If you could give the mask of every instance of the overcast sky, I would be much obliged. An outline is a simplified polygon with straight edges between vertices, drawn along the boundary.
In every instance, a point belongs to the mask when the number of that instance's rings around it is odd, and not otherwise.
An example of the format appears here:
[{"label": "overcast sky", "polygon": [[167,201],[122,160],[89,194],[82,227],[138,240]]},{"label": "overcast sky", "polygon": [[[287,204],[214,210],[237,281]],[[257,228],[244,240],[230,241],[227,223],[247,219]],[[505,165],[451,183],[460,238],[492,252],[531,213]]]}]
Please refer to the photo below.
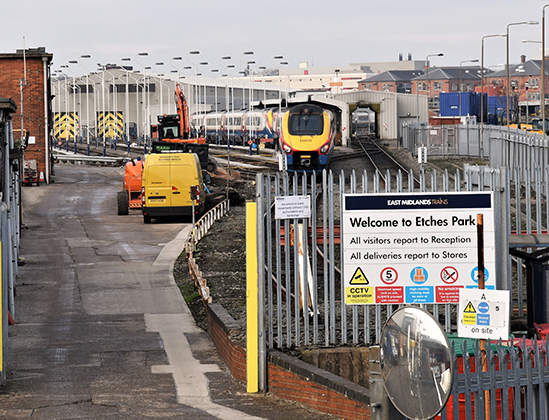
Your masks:
[{"label": "overcast sky", "polygon": [[[510,26],[510,63],[517,63],[523,53],[529,60],[539,53],[542,44],[522,43],[523,39],[541,41],[542,2],[530,0],[421,0],[416,2],[408,0],[276,0],[272,1],[232,0],[99,0],[92,1],[72,0],[20,0],[2,3],[1,53],[10,53],[23,47],[23,36],[27,48],[45,47],[54,57],[54,68],[88,53],[93,58],[80,61],[91,71],[97,70],[97,64],[115,63],[124,57],[133,58],[136,53],[147,52],[150,56],[138,58],[142,65],[150,66],[162,61],[166,65],[154,67],[159,72],[168,72],[174,68],[168,65],[171,58],[196,50],[200,51],[200,56],[190,56],[191,60],[209,62],[205,72],[215,69],[224,70],[217,64],[221,56],[232,56],[232,63],[240,67],[239,55],[245,51],[253,51],[256,65],[272,68],[270,61],[273,56],[282,55],[292,68],[304,61],[315,67],[344,66],[351,63],[397,61],[400,53],[406,58],[409,52],[414,60],[425,60],[427,54],[443,53],[445,57],[431,57],[431,64],[435,66],[459,66],[462,61],[476,59],[480,61],[482,36],[493,34],[505,34],[509,23],[538,20],[538,25]],[[506,38],[487,38],[485,42],[485,67],[506,62]],[[184,61],[171,61],[175,66],[181,68],[190,64]],[[76,74],[86,73],[80,66],[72,65]],[[136,69],[142,68],[140,64],[134,63]]]}]

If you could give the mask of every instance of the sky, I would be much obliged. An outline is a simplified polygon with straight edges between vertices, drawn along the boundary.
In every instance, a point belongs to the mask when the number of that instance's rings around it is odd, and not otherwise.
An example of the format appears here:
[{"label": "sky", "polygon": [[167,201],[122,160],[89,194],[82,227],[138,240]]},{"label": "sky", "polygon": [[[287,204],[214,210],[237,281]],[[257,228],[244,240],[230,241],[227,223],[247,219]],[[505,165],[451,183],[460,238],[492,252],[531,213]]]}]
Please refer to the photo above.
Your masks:
[{"label": "sky", "polygon": [[[274,68],[272,57],[282,55],[290,68],[298,67],[300,62],[308,62],[309,67],[338,67],[356,63],[398,61],[400,52],[406,60],[409,53],[414,60],[425,60],[427,55],[443,53],[443,57],[429,57],[432,66],[471,66],[466,60],[481,60],[482,38],[487,35],[506,33],[508,23],[538,21],[538,25],[509,25],[510,64],[519,63],[521,54],[531,59],[540,54],[542,10],[545,3],[531,0],[423,0],[416,2],[406,0],[282,0],[270,1],[232,0],[93,0],[20,0],[3,3],[2,36],[0,40],[0,53],[13,53],[16,49],[45,47],[47,52],[53,54],[53,69],[77,58],[82,65],[72,64],[71,69],[77,75],[97,71],[98,64],[119,63],[133,65],[136,70],[151,65],[154,71],[166,73],[192,64],[184,60],[169,60],[175,57],[185,57],[189,51],[199,51],[200,55],[188,55],[192,63],[208,62],[198,70],[211,74],[213,68],[225,73],[218,60],[224,56],[231,56],[232,60],[221,60],[222,65],[234,64],[233,76],[241,68],[241,52],[253,51],[254,55],[242,56],[242,60],[255,61],[255,67]],[[484,67],[506,63],[506,41],[503,36],[484,39]],[[137,62],[120,62],[125,57],[137,58]],[[522,43],[522,40],[533,40],[537,43]],[[148,56],[135,56],[146,51]],[[92,57],[79,59],[84,54]]]}]

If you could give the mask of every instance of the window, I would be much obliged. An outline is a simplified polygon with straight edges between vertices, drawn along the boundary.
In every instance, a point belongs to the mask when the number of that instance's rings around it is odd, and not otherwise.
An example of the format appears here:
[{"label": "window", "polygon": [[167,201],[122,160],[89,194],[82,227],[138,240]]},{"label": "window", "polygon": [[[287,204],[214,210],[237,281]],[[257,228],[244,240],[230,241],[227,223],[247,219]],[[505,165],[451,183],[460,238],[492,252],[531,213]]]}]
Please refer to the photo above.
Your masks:
[{"label": "window", "polygon": [[474,91],[475,85],[474,87],[474,82],[467,82],[467,91]]},{"label": "window", "polygon": [[321,135],[323,132],[323,114],[316,112],[308,112],[307,108],[300,111],[302,112],[295,113],[290,115],[288,127],[290,135]]},{"label": "window", "polygon": [[435,81],[434,84],[434,90],[437,91],[442,91],[442,82],[439,82]]},{"label": "window", "polygon": [[451,85],[451,91],[458,91],[458,82],[452,82]]},{"label": "window", "polygon": [[387,83],[383,83],[382,86],[382,90],[385,91],[390,91],[390,89],[391,85]]},{"label": "window", "polygon": [[365,90],[371,90],[371,84],[366,84],[364,85],[363,85]]}]

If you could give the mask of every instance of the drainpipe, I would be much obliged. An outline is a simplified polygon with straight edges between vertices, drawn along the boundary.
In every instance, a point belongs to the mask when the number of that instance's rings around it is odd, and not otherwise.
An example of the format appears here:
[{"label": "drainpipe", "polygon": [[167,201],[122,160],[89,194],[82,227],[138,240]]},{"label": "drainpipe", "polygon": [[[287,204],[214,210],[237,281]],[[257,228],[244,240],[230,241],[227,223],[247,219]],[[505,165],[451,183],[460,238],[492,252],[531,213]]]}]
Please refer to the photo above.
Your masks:
[{"label": "drainpipe", "polygon": [[49,70],[47,62],[47,57],[42,57],[43,63],[43,87],[44,91],[43,95],[44,99],[44,132],[45,140],[44,138],[45,156],[45,180],[46,184],[49,184],[50,166],[50,147],[49,130],[50,126],[49,117],[49,108],[50,98],[48,92],[48,88]]}]

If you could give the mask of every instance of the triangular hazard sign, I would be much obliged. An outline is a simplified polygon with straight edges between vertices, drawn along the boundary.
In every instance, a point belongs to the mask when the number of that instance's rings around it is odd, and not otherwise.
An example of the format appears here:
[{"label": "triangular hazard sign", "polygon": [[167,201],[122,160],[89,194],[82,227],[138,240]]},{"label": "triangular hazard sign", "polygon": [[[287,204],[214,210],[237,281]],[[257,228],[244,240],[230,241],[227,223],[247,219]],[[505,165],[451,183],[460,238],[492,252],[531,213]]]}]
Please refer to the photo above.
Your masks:
[{"label": "triangular hazard sign", "polygon": [[350,284],[351,285],[368,285],[369,283],[368,279],[367,278],[364,274],[360,267],[358,268],[357,268],[351,279]]},{"label": "triangular hazard sign", "polygon": [[464,310],[464,313],[476,313],[476,311],[472,303],[470,302],[469,302]]}]

